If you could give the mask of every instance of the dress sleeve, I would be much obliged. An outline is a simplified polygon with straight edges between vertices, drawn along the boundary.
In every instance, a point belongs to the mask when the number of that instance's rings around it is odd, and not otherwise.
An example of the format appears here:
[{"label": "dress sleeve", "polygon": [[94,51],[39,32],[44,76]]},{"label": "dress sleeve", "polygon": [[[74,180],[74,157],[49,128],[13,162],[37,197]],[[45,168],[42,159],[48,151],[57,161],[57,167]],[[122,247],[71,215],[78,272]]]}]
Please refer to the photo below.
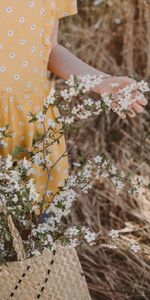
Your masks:
[{"label": "dress sleeve", "polygon": [[54,10],[55,18],[57,19],[62,18],[67,16],[76,14],[78,12],[77,5],[77,0],[56,0],[53,2],[54,6]]}]

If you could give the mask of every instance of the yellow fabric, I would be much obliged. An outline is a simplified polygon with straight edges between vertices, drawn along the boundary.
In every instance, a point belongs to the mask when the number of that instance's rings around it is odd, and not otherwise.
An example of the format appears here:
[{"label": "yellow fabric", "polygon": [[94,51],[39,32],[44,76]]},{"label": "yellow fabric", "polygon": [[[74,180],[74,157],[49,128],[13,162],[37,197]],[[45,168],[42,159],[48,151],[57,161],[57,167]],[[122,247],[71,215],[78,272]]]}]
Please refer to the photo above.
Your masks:
[{"label": "yellow fabric", "polygon": [[60,0],[55,0],[53,5],[54,9],[55,16],[56,18],[60,18],[77,13],[77,1],[75,0],[70,0],[66,1]]},{"label": "yellow fabric", "polygon": [[[40,110],[51,87],[51,83],[48,79],[47,73],[47,64],[52,45],[51,42],[51,37],[55,19],[65,16],[73,14],[77,12],[76,1],[72,0],[39,0],[31,1],[27,0],[15,1],[6,0],[0,2],[0,18],[1,22],[0,39],[0,109],[1,113],[0,118],[0,128],[6,124],[10,125],[9,129],[13,132],[13,138],[8,140],[8,146],[1,151],[2,155],[12,154],[15,146],[18,145],[32,149],[33,136],[37,125],[30,123],[29,125],[27,115],[30,111],[34,113]],[[48,188],[48,194],[45,201],[49,202],[52,200],[50,196],[51,192],[55,192],[59,186],[64,184],[64,180],[68,175],[68,157],[61,159],[52,172]],[[47,180],[47,173],[40,167],[36,167],[34,177],[42,199]],[[55,163],[63,153],[66,146],[64,136],[59,144],[55,143],[51,149],[51,155],[50,159]],[[51,108],[48,113],[47,120],[50,118],[54,119],[59,113],[57,108]],[[37,129],[40,130],[39,126]]]}]

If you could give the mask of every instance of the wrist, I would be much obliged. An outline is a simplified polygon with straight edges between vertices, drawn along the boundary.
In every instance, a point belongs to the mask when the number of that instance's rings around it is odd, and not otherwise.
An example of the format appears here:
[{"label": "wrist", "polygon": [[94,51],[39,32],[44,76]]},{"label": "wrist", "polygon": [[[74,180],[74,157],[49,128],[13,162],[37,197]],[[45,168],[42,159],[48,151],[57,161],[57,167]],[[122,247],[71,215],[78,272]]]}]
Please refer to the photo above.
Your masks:
[{"label": "wrist", "polygon": [[[101,94],[107,91],[105,90],[109,88],[108,87],[109,83],[111,83],[113,76],[112,76],[108,74],[103,74],[102,82],[97,85],[93,88],[92,87],[92,91],[96,93]],[[102,73],[99,74],[102,75]]]}]

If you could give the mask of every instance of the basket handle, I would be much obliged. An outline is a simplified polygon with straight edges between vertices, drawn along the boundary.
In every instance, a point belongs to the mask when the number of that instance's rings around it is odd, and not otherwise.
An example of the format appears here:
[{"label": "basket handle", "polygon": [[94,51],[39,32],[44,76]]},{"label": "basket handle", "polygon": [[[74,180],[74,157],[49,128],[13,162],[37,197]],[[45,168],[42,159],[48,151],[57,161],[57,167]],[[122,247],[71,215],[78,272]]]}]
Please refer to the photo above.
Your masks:
[{"label": "basket handle", "polygon": [[20,261],[25,259],[26,258],[26,254],[24,248],[22,239],[16,227],[15,226],[11,215],[9,215],[7,221],[8,225],[13,241],[13,243],[14,249],[17,255],[17,260]]}]

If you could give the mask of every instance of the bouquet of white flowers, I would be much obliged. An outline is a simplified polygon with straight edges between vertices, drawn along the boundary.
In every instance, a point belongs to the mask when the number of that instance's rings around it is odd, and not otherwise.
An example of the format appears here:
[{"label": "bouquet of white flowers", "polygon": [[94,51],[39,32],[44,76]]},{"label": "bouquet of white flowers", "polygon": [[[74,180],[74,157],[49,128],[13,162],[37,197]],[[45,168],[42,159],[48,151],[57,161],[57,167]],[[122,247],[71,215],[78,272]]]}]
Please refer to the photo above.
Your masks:
[{"label": "bouquet of white flowers", "polygon": [[[74,165],[74,172],[66,180],[64,186],[58,187],[58,191],[50,195],[52,200],[48,207],[45,202],[49,181],[54,165],[50,159],[50,153],[51,145],[60,139],[63,135],[79,128],[87,118],[112,110],[121,116],[128,111],[130,106],[134,100],[131,95],[135,88],[135,83],[119,91],[116,103],[110,94],[103,94],[99,99],[85,98],[88,91],[103,79],[98,76],[88,76],[73,76],[66,82],[67,88],[58,92],[52,89],[44,104],[43,109],[36,114],[29,113],[30,118],[29,122],[38,123],[43,130],[42,134],[37,129],[33,142],[32,149],[27,149],[17,146],[13,154],[9,154],[5,157],[0,156],[0,244],[1,282],[0,288],[3,299],[17,299],[21,300],[38,299],[44,294],[44,299],[56,299],[56,293],[59,299],[76,299],[91,300],[84,276],[75,250],[77,246],[83,247],[86,242],[90,245],[96,244],[97,234],[86,227],[74,223],[72,227],[68,226],[67,218],[73,205],[81,193],[87,193],[95,181],[109,180],[112,185],[117,189],[127,188],[129,193],[138,192],[143,184],[143,180],[137,176],[136,179],[119,170],[111,160],[102,155],[91,158],[80,159]],[[41,201],[33,176],[35,166],[42,166],[47,172],[47,183],[45,187],[45,193]],[[111,230],[102,241],[102,246],[114,249],[119,244],[119,231]],[[7,141],[12,135],[8,124],[0,130],[0,149],[7,146]],[[57,106],[61,113],[55,120],[48,119],[48,129],[45,125],[46,115],[50,106]],[[141,81],[138,85],[141,94],[149,90],[147,83]],[[134,242],[131,249],[136,253],[139,249],[139,245]],[[58,282],[61,278],[61,284],[58,291]],[[61,156],[67,155],[66,150]],[[7,280],[7,290],[4,284]],[[47,285],[49,278],[51,284]]]},{"label": "bouquet of white flowers", "polygon": [[[59,187],[57,192],[50,197],[54,198],[49,207],[45,207],[45,201],[39,201],[39,193],[32,177],[35,165],[40,165],[47,170],[49,176],[54,166],[50,163],[50,147],[56,140],[56,130],[57,132],[57,141],[63,135],[76,129],[90,116],[94,116],[99,114],[104,111],[108,111],[112,110],[120,115],[128,111],[133,99],[131,95],[135,88],[134,83],[119,91],[116,106],[112,105],[113,101],[111,95],[105,94],[95,101],[91,98],[85,99],[86,93],[93,87],[103,81],[100,76],[88,76],[73,76],[66,82],[67,88],[58,92],[52,89],[45,102],[42,110],[36,114],[29,113],[30,118],[29,122],[38,122],[43,130],[43,134],[37,131],[34,140],[32,150],[24,149],[17,147],[12,155],[5,157],[0,156],[0,233],[1,237],[0,246],[1,253],[0,258],[1,263],[14,260],[21,260],[39,255],[46,248],[54,251],[58,245],[70,247],[82,246],[85,243],[94,244],[96,240],[96,233],[91,232],[89,228],[78,226],[68,227],[66,220],[73,204],[77,200],[79,193],[87,193],[92,187],[92,183],[96,180],[110,180],[115,187],[120,189],[127,186],[129,192],[137,192],[142,184],[142,179],[139,178],[135,181],[129,176],[118,170],[112,161],[108,160],[105,156],[99,156],[74,163],[77,172],[67,177],[64,187]],[[50,106],[57,106],[62,114],[55,120],[48,119],[49,128],[46,128],[45,123],[46,115]],[[0,147],[6,147],[8,138],[13,134],[9,131],[9,125],[0,129]],[[143,81],[138,83],[139,91],[143,93],[149,90],[148,84]],[[43,222],[43,213],[46,213],[46,221]],[[47,184],[45,190],[45,195],[47,191]],[[23,158],[20,158],[23,153]]]}]

